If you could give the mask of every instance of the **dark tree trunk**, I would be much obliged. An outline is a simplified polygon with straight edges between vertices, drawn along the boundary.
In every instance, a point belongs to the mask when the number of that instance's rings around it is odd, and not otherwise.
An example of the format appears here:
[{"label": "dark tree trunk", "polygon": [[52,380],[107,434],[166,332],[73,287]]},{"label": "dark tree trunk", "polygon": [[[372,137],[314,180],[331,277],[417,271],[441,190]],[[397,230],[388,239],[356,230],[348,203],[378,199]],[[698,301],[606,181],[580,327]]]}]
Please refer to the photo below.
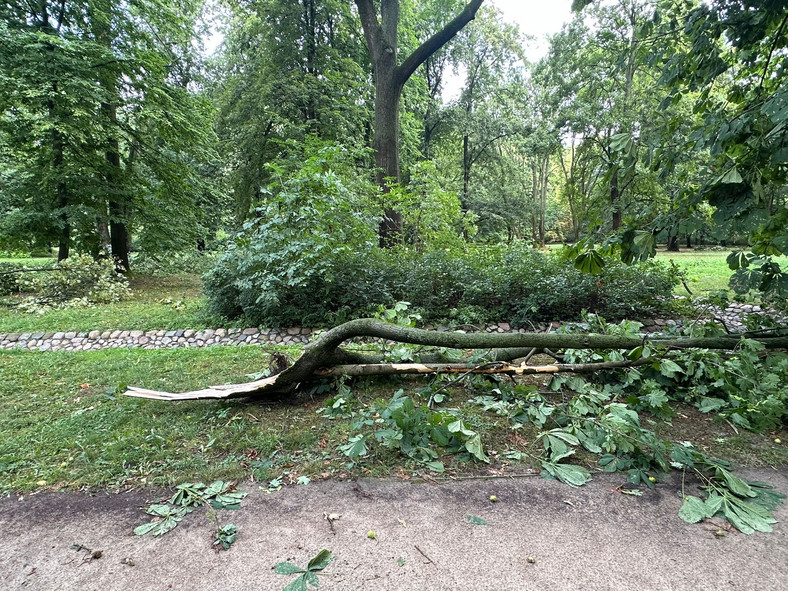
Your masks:
[{"label": "dark tree trunk", "polygon": [[678,235],[670,235],[668,238],[666,250],[670,252],[680,252],[679,246]]},{"label": "dark tree trunk", "polygon": [[612,208],[612,228],[614,232],[620,229],[622,225],[622,215],[619,201],[620,197],[619,192],[619,184],[618,169],[613,174],[610,183],[610,200]]},{"label": "dark tree trunk", "polygon": [[[64,153],[64,149],[62,137],[59,131],[56,128],[52,130],[52,143],[53,155],[52,162],[55,173],[58,178],[56,182],[56,193],[57,207],[59,211],[60,226],[58,252],[58,262],[68,258],[70,253],[71,235],[71,227],[67,209],[69,204],[68,194],[66,184],[63,177]],[[55,110],[53,106],[51,112]]]},{"label": "dark tree trunk", "polygon": [[[65,149],[64,140],[59,128],[61,115],[65,117],[55,104],[54,99],[50,98],[46,102],[51,126],[51,145],[52,153],[51,157],[52,171],[56,179],[55,194],[55,203],[58,213],[59,226],[58,239],[58,262],[67,259],[70,253],[71,239],[71,225],[68,212],[69,200],[68,190],[65,180]],[[46,0],[40,0],[39,5],[39,15],[38,29],[43,33],[49,35],[56,35],[57,31],[50,22],[50,17]],[[58,84],[56,80],[52,84],[52,96],[58,96]],[[55,52],[55,45],[47,42],[47,51]]]},{"label": "dark tree trunk", "polygon": [[[118,128],[117,109],[113,102],[109,101],[101,103],[101,110],[108,134],[105,151],[106,168],[104,174],[105,188],[109,217],[110,247],[117,269],[124,272],[130,269],[129,257],[131,240],[127,226],[130,213],[128,197],[123,190],[123,184],[119,141],[115,135]],[[94,31],[97,39],[108,47],[112,46],[114,35],[109,23],[96,23]],[[115,73],[103,72],[99,82],[110,97],[114,97],[117,93]]]},{"label": "dark tree trunk", "polygon": [[468,135],[463,135],[463,189],[461,199],[461,207],[465,212],[468,208],[468,204],[470,180],[471,163],[470,146],[470,139]]},{"label": "dark tree trunk", "polygon": [[[381,247],[393,247],[401,241],[403,228],[402,214],[387,202],[386,196],[390,191],[391,184],[400,183],[399,148],[399,122],[398,111],[402,88],[395,79],[393,66],[394,58],[384,51],[386,59],[376,70],[375,129],[373,144],[377,173],[377,181],[383,192],[384,215],[379,226],[379,241]],[[385,76],[380,74],[381,70],[388,71],[390,75]]]}]

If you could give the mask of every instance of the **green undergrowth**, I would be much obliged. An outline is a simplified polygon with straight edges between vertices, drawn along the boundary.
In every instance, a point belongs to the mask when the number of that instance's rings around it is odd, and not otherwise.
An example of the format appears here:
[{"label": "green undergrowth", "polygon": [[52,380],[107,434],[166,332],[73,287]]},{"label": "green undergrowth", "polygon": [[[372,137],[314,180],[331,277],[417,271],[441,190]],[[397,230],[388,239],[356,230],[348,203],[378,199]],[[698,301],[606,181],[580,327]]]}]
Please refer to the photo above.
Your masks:
[{"label": "green undergrowth", "polygon": [[368,316],[380,305],[389,307],[398,301],[409,301],[426,322],[448,322],[477,325],[494,322],[507,322],[514,326],[528,326],[532,323],[555,320],[576,320],[584,309],[613,318],[648,317],[674,313],[673,300],[670,295],[678,281],[676,271],[653,260],[629,266],[611,258],[600,274],[593,275],[576,270],[572,263],[522,244],[503,246],[480,246],[461,249],[439,249],[421,253],[405,250],[386,250],[370,246],[354,250],[342,249],[328,250],[310,264],[301,255],[310,249],[300,243],[289,246],[289,256],[283,259],[268,253],[264,237],[255,235],[253,239],[238,240],[205,278],[205,289],[210,301],[210,309],[228,318],[245,318],[250,325],[279,326],[299,325],[330,326],[355,318]]}]

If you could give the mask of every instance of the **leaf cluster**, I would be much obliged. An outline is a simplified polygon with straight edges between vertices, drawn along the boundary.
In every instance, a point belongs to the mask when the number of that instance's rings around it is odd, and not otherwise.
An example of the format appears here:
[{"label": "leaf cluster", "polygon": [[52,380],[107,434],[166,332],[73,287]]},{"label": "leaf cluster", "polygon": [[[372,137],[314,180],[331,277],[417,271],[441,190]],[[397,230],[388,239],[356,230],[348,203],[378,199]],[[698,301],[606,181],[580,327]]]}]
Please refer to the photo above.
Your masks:
[{"label": "leaf cluster", "polygon": [[39,272],[20,274],[16,279],[18,290],[25,292],[33,292],[37,294],[18,305],[20,309],[33,313],[45,313],[48,309],[68,307],[86,307],[102,304],[118,302],[129,297],[131,293],[128,283],[128,279],[117,271],[114,260],[110,256],[97,259],[87,255],[76,255],[55,264],[54,268]]},{"label": "leaf cluster", "polygon": [[318,576],[330,563],[334,559],[330,551],[323,549],[314,557],[309,562],[305,569],[293,564],[289,562],[280,562],[274,566],[274,572],[278,574],[287,575],[299,574],[299,576],[284,588],[283,591],[306,591],[309,585],[316,588],[320,587]]},{"label": "leaf cluster", "polygon": [[[149,506],[146,512],[154,517],[151,521],[134,529],[135,535],[145,535],[149,533],[155,537],[163,535],[175,528],[184,517],[200,506],[206,506],[213,512],[223,509],[232,510],[239,510],[242,499],[248,496],[246,492],[236,490],[232,482],[215,481],[208,485],[201,482],[195,483],[188,482],[177,486],[176,491],[170,499],[163,503],[155,503]],[[237,533],[236,527],[230,523],[221,528],[217,527],[217,537],[214,545],[220,545],[227,550],[235,540]]]},{"label": "leaf cluster", "polygon": [[357,434],[350,437],[347,444],[341,445],[339,449],[353,461],[368,455],[372,443],[376,442],[384,447],[395,450],[437,472],[444,472],[444,464],[438,459],[441,454],[463,453],[484,462],[490,462],[483,448],[480,434],[471,428],[452,410],[434,411],[426,405],[417,405],[410,396],[405,396],[403,391],[399,389],[389,401],[379,400],[374,404],[360,411],[351,429]]}]

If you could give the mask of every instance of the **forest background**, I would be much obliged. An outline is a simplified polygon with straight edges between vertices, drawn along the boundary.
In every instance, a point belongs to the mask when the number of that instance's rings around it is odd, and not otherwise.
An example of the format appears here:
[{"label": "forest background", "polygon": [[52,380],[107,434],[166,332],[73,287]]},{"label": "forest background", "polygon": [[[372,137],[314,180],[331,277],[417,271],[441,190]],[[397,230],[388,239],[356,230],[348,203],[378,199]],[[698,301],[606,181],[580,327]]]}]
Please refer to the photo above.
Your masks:
[{"label": "forest background", "polygon": [[[0,39],[3,74],[0,78],[0,246],[7,251],[45,251],[56,245],[60,261],[74,250],[96,257],[110,252],[125,270],[145,261],[167,265],[184,253],[224,252],[206,279],[214,310],[259,321],[287,322],[287,314],[274,319],[266,310],[303,306],[295,291],[335,279],[340,270],[357,269],[369,284],[426,260],[425,276],[469,282],[446,266],[481,267],[517,259],[522,245],[573,244],[563,254],[582,270],[600,274],[615,256],[627,263],[650,258],[661,241],[670,251],[709,243],[751,248],[731,254],[732,286],[741,294],[753,289],[778,298],[786,292],[786,280],[776,257],[788,250],[786,194],[788,100],[783,86],[788,14],[783,0],[696,2],[688,0],[576,2],[576,17],[550,38],[548,54],[535,64],[525,59],[525,34],[484,1],[340,1],[116,2],[4,2]],[[384,96],[384,57],[391,54],[399,70],[396,96]],[[361,288],[357,303],[339,302],[339,308],[399,299],[387,288],[383,297]],[[200,46],[217,26],[225,36],[219,51],[207,59]],[[448,81],[461,86],[455,99],[443,100]],[[372,28],[377,27],[387,45],[376,48]],[[480,320],[472,308],[464,310],[468,320]],[[458,310],[448,294],[448,314]]]}]

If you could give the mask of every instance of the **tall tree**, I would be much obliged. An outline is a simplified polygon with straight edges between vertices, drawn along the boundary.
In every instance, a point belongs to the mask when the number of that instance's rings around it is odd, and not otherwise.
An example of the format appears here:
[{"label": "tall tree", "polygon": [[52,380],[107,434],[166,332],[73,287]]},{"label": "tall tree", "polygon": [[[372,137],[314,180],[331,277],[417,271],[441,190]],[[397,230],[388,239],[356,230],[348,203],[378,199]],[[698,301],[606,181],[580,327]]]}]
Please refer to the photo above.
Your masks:
[{"label": "tall tree", "polygon": [[306,157],[309,142],[365,145],[369,136],[372,95],[367,62],[358,21],[352,16],[350,4],[342,0],[268,0],[262,1],[228,0],[227,31],[222,51],[216,62],[213,95],[219,110],[217,129],[227,164],[227,181],[235,203],[235,222],[242,223],[253,210],[253,205],[265,197],[263,189],[272,181],[270,163],[298,168]]},{"label": "tall tree", "polygon": [[[0,6],[0,62],[4,76],[0,76],[0,135],[5,138],[2,156],[10,183],[0,205],[4,208],[3,231],[7,236],[46,244],[54,239],[59,245],[59,258],[66,258],[73,245],[95,254],[107,240],[121,267],[128,269],[131,223],[139,215],[138,228],[146,233],[155,229],[160,236],[188,235],[191,224],[171,223],[194,210],[184,205],[197,182],[187,155],[199,152],[210,132],[205,104],[174,76],[182,57],[172,47],[192,44],[194,36],[193,13],[153,0],[125,4],[104,0],[82,2],[41,0],[34,3],[6,3]],[[155,221],[150,203],[169,203],[170,214]]]},{"label": "tall tree", "polygon": [[400,0],[381,0],[379,14],[373,0],[354,0],[359,12],[366,41],[372,61],[375,80],[375,117],[373,147],[375,154],[378,182],[384,193],[384,215],[379,228],[380,245],[389,246],[399,242],[402,232],[402,213],[385,205],[385,196],[389,188],[389,179],[400,182],[399,137],[399,104],[404,85],[420,65],[452,39],[466,24],[474,19],[484,0],[471,0],[460,13],[420,45],[402,61],[398,53],[398,39],[400,15]]}]

